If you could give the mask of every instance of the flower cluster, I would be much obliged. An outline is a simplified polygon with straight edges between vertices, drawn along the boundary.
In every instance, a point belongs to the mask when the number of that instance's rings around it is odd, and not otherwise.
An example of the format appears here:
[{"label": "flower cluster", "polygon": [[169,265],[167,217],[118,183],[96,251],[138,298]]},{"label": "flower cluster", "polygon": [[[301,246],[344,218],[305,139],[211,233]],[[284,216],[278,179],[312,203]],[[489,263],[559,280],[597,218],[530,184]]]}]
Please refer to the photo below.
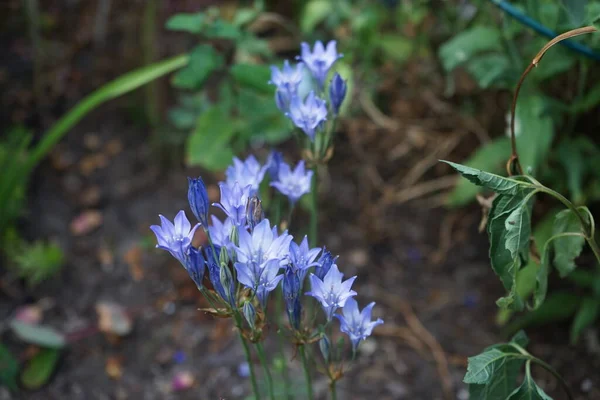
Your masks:
[{"label": "flower cluster", "polygon": [[[265,219],[261,203],[256,194],[267,170],[272,181],[270,185],[288,197],[292,205],[305,193],[310,191],[311,171],[306,172],[302,161],[292,170],[282,159],[280,155],[272,154],[268,164],[262,166],[253,156],[243,161],[236,158],[233,165],[227,169],[227,181],[220,183],[221,195],[220,202],[212,205],[224,211],[226,220],[222,221],[213,215],[209,216],[213,224],[208,225],[209,198],[202,178],[189,179],[188,200],[193,213],[199,222],[193,227],[183,210],[178,213],[173,223],[161,215],[161,226],[155,225],[151,227],[157,238],[159,248],[166,250],[181,263],[201,291],[213,301],[218,300],[228,315],[243,315],[253,330],[258,326],[258,314],[265,315],[270,293],[281,287],[282,297],[291,329],[297,331],[303,329],[303,304],[304,294],[316,299],[323,309],[326,321],[331,322],[334,316],[340,320],[340,330],[348,335],[355,350],[359,342],[369,336],[374,326],[383,322],[379,319],[371,321],[372,303],[360,313],[353,297],[357,294],[352,288],[356,276],[345,280],[336,263],[337,258],[324,248],[310,248],[306,235],[298,244],[287,231],[280,232],[277,226]],[[194,234],[199,227],[203,228],[209,238],[208,246],[198,247],[193,244]],[[204,282],[205,270],[214,290],[208,290]],[[310,290],[304,289],[306,279],[310,281]],[[343,309],[343,315],[335,314],[339,309]]]},{"label": "flower cluster", "polygon": [[[281,69],[271,66],[272,73],[270,83],[276,86],[275,101],[279,109],[314,142],[317,132],[321,130],[328,117],[328,112],[337,116],[346,94],[347,88],[346,81],[336,72],[333,76],[328,90],[329,110],[327,102],[323,97],[326,91],[326,78],[333,65],[342,55],[337,53],[335,41],[330,41],[325,47],[321,41],[317,41],[312,50],[306,42],[301,44],[301,54],[296,58],[300,61],[293,68],[287,59]],[[305,75],[307,69],[315,83],[312,90],[305,97],[301,93],[300,86],[306,82]]]}]

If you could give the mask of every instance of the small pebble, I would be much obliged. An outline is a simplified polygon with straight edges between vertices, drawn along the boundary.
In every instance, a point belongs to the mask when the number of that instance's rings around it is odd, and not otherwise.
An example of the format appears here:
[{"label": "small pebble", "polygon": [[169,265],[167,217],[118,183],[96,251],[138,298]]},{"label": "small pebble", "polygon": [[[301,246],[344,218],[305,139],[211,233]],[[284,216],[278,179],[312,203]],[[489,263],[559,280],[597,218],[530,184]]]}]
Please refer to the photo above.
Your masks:
[{"label": "small pebble", "polygon": [[243,362],[238,365],[238,367],[237,372],[239,376],[245,378],[249,377],[250,373],[249,366],[247,362]]},{"label": "small pebble", "polygon": [[457,395],[457,399],[460,400],[468,400],[469,398],[469,393],[467,389],[463,388],[462,388],[458,391]]},{"label": "small pebble", "polygon": [[590,378],[586,378],[581,384],[581,391],[586,392],[588,392],[592,390],[593,386],[593,383]]},{"label": "small pebble", "polygon": [[178,351],[176,351],[173,355],[173,359],[174,363],[179,364],[181,364],[185,362],[187,357],[186,356],[185,352],[184,352],[180,350]]},{"label": "small pebble", "polygon": [[163,312],[168,315],[173,315],[176,311],[176,305],[172,302],[166,302],[163,306]]},{"label": "small pebble", "polygon": [[181,391],[186,390],[193,386],[195,381],[194,377],[190,372],[186,371],[180,371],[182,372],[177,372],[174,376],[172,380],[171,387],[173,391]]}]

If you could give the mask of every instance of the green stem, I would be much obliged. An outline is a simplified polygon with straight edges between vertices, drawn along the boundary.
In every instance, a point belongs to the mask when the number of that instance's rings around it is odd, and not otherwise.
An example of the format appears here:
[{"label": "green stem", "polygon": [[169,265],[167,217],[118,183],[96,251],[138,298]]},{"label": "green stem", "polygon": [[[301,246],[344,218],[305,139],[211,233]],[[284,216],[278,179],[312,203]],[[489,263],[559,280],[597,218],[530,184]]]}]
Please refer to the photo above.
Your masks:
[{"label": "green stem", "polygon": [[312,206],[311,208],[310,231],[309,242],[311,247],[315,247],[317,242],[318,228],[318,167],[316,164],[313,169],[313,177],[311,191]]},{"label": "green stem", "polygon": [[283,292],[281,288],[278,290],[276,290],[275,316],[278,329],[278,343],[279,351],[282,362],[282,371],[281,371],[283,382],[284,389],[285,399],[289,399],[292,398],[290,391],[290,386],[288,366],[284,349],[284,343],[283,332],[281,331],[282,323],[282,306],[284,302],[283,297]]},{"label": "green stem", "polygon": [[259,359],[260,360],[267,383],[269,394],[270,400],[276,400],[274,393],[272,377],[270,371],[265,355],[264,348],[261,342],[257,342],[255,345]]},{"label": "green stem", "polygon": [[331,400],[337,400],[336,384],[337,382],[338,381],[334,380],[330,383],[330,388]]},{"label": "green stem", "polygon": [[252,362],[250,350],[248,345],[243,335],[241,330],[241,326],[238,325],[239,336],[243,346],[250,373],[251,382],[254,394],[255,400],[260,400],[261,396],[260,395]]},{"label": "green stem", "polygon": [[307,400],[313,400],[313,394],[312,383],[311,379],[310,368],[306,354],[305,345],[299,345],[298,350],[301,356],[304,372],[307,390]]}]

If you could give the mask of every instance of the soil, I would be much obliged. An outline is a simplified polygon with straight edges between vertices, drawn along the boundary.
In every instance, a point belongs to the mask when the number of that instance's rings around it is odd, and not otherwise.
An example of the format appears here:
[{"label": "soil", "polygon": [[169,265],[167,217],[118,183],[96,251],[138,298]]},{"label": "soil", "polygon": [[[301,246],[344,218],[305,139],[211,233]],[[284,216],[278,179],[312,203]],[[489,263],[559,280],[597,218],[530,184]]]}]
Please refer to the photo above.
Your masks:
[{"label": "soil", "polygon": [[[5,322],[22,304],[42,304],[44,323],[69,334],[70,342],[51,381],[38,391],[13,394],[0,387],[0,399],[243,399],[250,393],[242,349],[229,322],[210,317],[197,309],[205,305],[185,271],[167,254],[155,249],[149,225],[157,223],[159,213],[172,218],[179,209],[187,209],[187,176],[203,175],[210,183],[213,196],[221,176],[183,167],[181,161],[165,163],[151,142],[148,128],[140,123],[130,110],[140,96],[132,95],[95,110],[73,129],[37,170],[30,185],[28,214],[22,223],[22,232],[31,239],[57,240],[68,258],[60,274],[31,290],[11,279],[0,294],[0,315]],[[486,105],[506,104],[506,97],[483,95],[477,118],[460,117],[461,98],[444,99],[442,77],[431,63],[416,60],[401,70],[382,67],[379,97],[384,119],[373,113],[369,102],[355,101],[356,116],[341,125],[333,157],[322,184],[319,242],[340,256],[338,264],[346,276],[359,275],[355,286],[361,303],[376,301],[375,315],[386,321],[362,347],[358,357],[339,385],[339,399],[445,399],[468,399],[463,379],[467,359],[489,345],[505,340],[495,322],[495,300],[504,293],[488,263],[486,237],[477,231],[482,211],[475,205],[454,211],[441,206],[441,199],[453,182],[448,168],[433,162],[438,158],[462,159],[488,135],[496,135],[505,109],[489,111]],[[556,368],[580,399],[600,398],[600,356],[597,352],[597,330],[589,330],[577,346],[568,346],[568,324],[555,324],[528,330],[532,340],[529,350]],[[64,95],[52,99],[57,103],[31,109],[34,103],[13,103],[3,114],[5,127],[21,120],[34,127],[45,127],[85,93],[131,67],[128,62],[108,66],[117,50],[87,47],[76,52],[68,73],[81,79],[65,81]],[[98,302],[111,302],[124,308],[134,321],[131,334],[120,338],[96,332]],[[567,398],[550,374],[535,370],[538,383],[555,399]],[[188,390],[174,391],[173,379],[189,373],[195,382]],[[30,350],[5,333],[11,348],[25,360]],[[6,78],[2,84],[23,90],[31,85],[23,73],[14,83]],[[327,397],[327,380],[315,375],[315,389],[319,398]],[[11,49],[19,48],[26,39],[9,35],[2,40]],[[84,233],[73,233],[72,222],[85,217],[89,225]],[[288,354],[294,377],[302,374],[293,353]],[[298,157],[293,145],[285,147],[288,160]],[[80,63],[87,59],[104,60],[103,67]],[[6,75],[13,77],[14,67],[2,65]],[[12,99],[14,90],[2,95]],[[273,346],[273,334],[266,345]],[[124,33],[116,28],[116,38]],[[29,57],[22,61],[30,67]]]}]

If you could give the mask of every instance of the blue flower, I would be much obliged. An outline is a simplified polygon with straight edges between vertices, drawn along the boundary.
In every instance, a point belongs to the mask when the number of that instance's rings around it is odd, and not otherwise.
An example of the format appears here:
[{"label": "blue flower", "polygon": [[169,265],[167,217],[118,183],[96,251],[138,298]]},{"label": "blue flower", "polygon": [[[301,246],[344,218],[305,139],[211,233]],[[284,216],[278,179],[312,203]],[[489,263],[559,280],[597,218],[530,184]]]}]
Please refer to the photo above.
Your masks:
[{"label": "blue flower", "polygon": [[271,181],[275,181],[278,180],[280,165],[285,163],[283,159],[283,154],[278,151],[271,151],[267,161],[268,171]]},{"label": "blue flower", "polygon": [[303,160],[298,163],[293,172],[288,164],[284,163],[280,163],[277,181],[271,182],[271,186],[275,187],[283,194],[287,196],[292,204],[294,204],[305,194],[309,193],[311,190],[311,182],[313,174],[313,170],[306,171],[304,162]]},{"label": "blue flower", "polygon": [[323,100],[315,96],[314,91],[311,91],[303,103],[299,96],[294,97],[291,101],[289,110],[286,114],[298,128],[302,129],[309,137],[313,141],[314,141],[316,130],[326,119],[327,115],[327,108],[325,100]]},{"label": "blue flower", "polygon": [[254,262],[244,263],[236,262],[235,266],[237,273],[237,278],[240,283],[254,291],[263,309],[266,309],[266,302],[268,294],[275,289],[283,277],[283,275],[278,275],[280,268],[280,263],[278,259],[271,259],[261,264]]},{"label": "blue flower", "polygon": [[292,236],[284,232],[278,236],[275,227],[272,230],[268,219],[265,219],[255,226],[251,234],[245,229],[239,231],[239,245],[236,247],[237,261],[243,264],[255,263],[261,265],[265,262],[274,259],[278,260],[280,265],[284,265],[289,255]]},{"label": "blue flower", "polygon": [[182,209],[176,216],[174,220],[174,224],[160,214],[161,226],[153,225],[149,228],[155,233],[158,243],[156,247],[169,251],[172,256],[178,260],[185,267],[186,265],[189,249],[196,230],[201,224],[197,224],[192,228],[190,223]]},{"label": "blue flower", "polygon": [[233,187],[236,182],[242,187],[251,186],[250,195],[257,193],[259,186],[263,179],[268,166],[262,166],[252,154],[245,161],[241,161],[238,157],[233,157],[233,165],[229,166],[226,171],[226,181],[229,187]]},{"label": "blue flower", "polygon": [[205,272],[206,266],[206,261],[200,250],[198,250],[192,246],[190,246],[188,256],[188,261],[186,269],[192,280],[193,280],[199,289],[203,287],[203,283],[202,283]]},{"label": "blue flower", "polygon": [[347,88],[346,81],[343,80],[340,75],[336,72],[333,77],[333,78],[329,87],[329,97],[332,108],[335,115],[337,115],[343,102],[346,95]]},{"label": "blue flower", "polygon": [[288,111],[291,99],[296,96],[298,92],[298,88],[303,76],[302,69],[303,71],[303,63],[298,63],[295,68],[291,67],[288,60],[286,60],[282,69],[280,71],[276,66],[271,66],[271,79],[268,83],[275,85],[277,88],[275,97],[276,103],[279,109],[284,112]]},{"label": "blue flower", "polygon": [[188,199],[191,210],[199,222],[203,225],[205,230],[208,226],[208,215],[209,201],[206,187],[201,177],[194,179],[188,177],[189,186],[188,187]]},{"label": "blue flower", "polygon": [[305,293],[315,298],[320,302],[329,322],[333,315],[338,308],[343,307],[347,299],[358,294],[350,288],[357,276],[355,276],[343,281],[343,274],[339,271],[338,267],[334,264],[322,280],[313,274],[310,275],[311,287],[311,292]]},{"label": "blue flower", "polygon": [[323,280],[325,275],[328,273],[332,265],[334,265],[338,257],[333,257],[331,253],[323,247],[323,251],[317,265],[316,265],[314,274],[320,279]]},{"label": "blue flower", "polygon": [[222,209],[231,220],[234,226],[241,226],[245,225],[246,209],[247,204],[250,194],[251,187],[250,185],[243,187],[236,181],[232,186],[222,183],[220,185],[221,196],[220,203],[214,203],[213,205]]},{"label": "blue flower", "polygon": [[[220,248],[215,245],[214,252],[212,248],[205,248],[206,261],[209,273],[209,278],[215,290],[221,298],[231,305],[235,307],[235,283],[232,278],[228,285],[223,285],[221,277],[221,268],[219,260]],[[222,268],[228,268],[226,265]]]},{"label": "blue flower", "polygon": [[290,262],[290,266],[296,273],[297,271],[301,285],[310,267],[318,265],[318,263],[314,261],[322,249],[318,248],[309,249],[308,240],[306,235],[300,245],[293,242],[290,243],[290,251],[289,256]]},{"label": "blue flower", "polygon": [[336,314],[335,316],[340,322],[340,330],[348,335],[353,345],[353,351],[356,351],[358,344],[372,334],[373,328],[385,322],[379,318],[375,321],[371,321],[372,308],[376,304],[373,302],[367,305],[361,312],[355,299],[349,298],[346,302],[343,308],[343,315]]},{"label": "blue flower", "polygon": [[211,217],[212,221],[212,225],[208,227],[208,232],[212,241],[215,246],[221,247],[225,247],[229,250],[232,245],[231,239],[230,237],[234,226],[233,222],[231,218],[226,218],[222,223],[216,216],[212,215]]},{"label": "blue flower", "polygon": [[300,299],[300,294],[302,287],[298,272],[293,270],[292,268],[287,268],[285,271],[282,285],[283,295],[287,313],[290,324],[294,329],[298,330],[300,329],[301,315],[302,309]]},{"label": "blue flower", "polygon": [[317,41],[315,44],[312,53],[308,43],[303,42],[301,45],[301,54],[298,58],[304,62],[319,84],[321,88],[323,88],[326,76],[331,67],[342,55],[337,53],[336,46],[336,41],[330,41],[325,48],[321,41]]}]

